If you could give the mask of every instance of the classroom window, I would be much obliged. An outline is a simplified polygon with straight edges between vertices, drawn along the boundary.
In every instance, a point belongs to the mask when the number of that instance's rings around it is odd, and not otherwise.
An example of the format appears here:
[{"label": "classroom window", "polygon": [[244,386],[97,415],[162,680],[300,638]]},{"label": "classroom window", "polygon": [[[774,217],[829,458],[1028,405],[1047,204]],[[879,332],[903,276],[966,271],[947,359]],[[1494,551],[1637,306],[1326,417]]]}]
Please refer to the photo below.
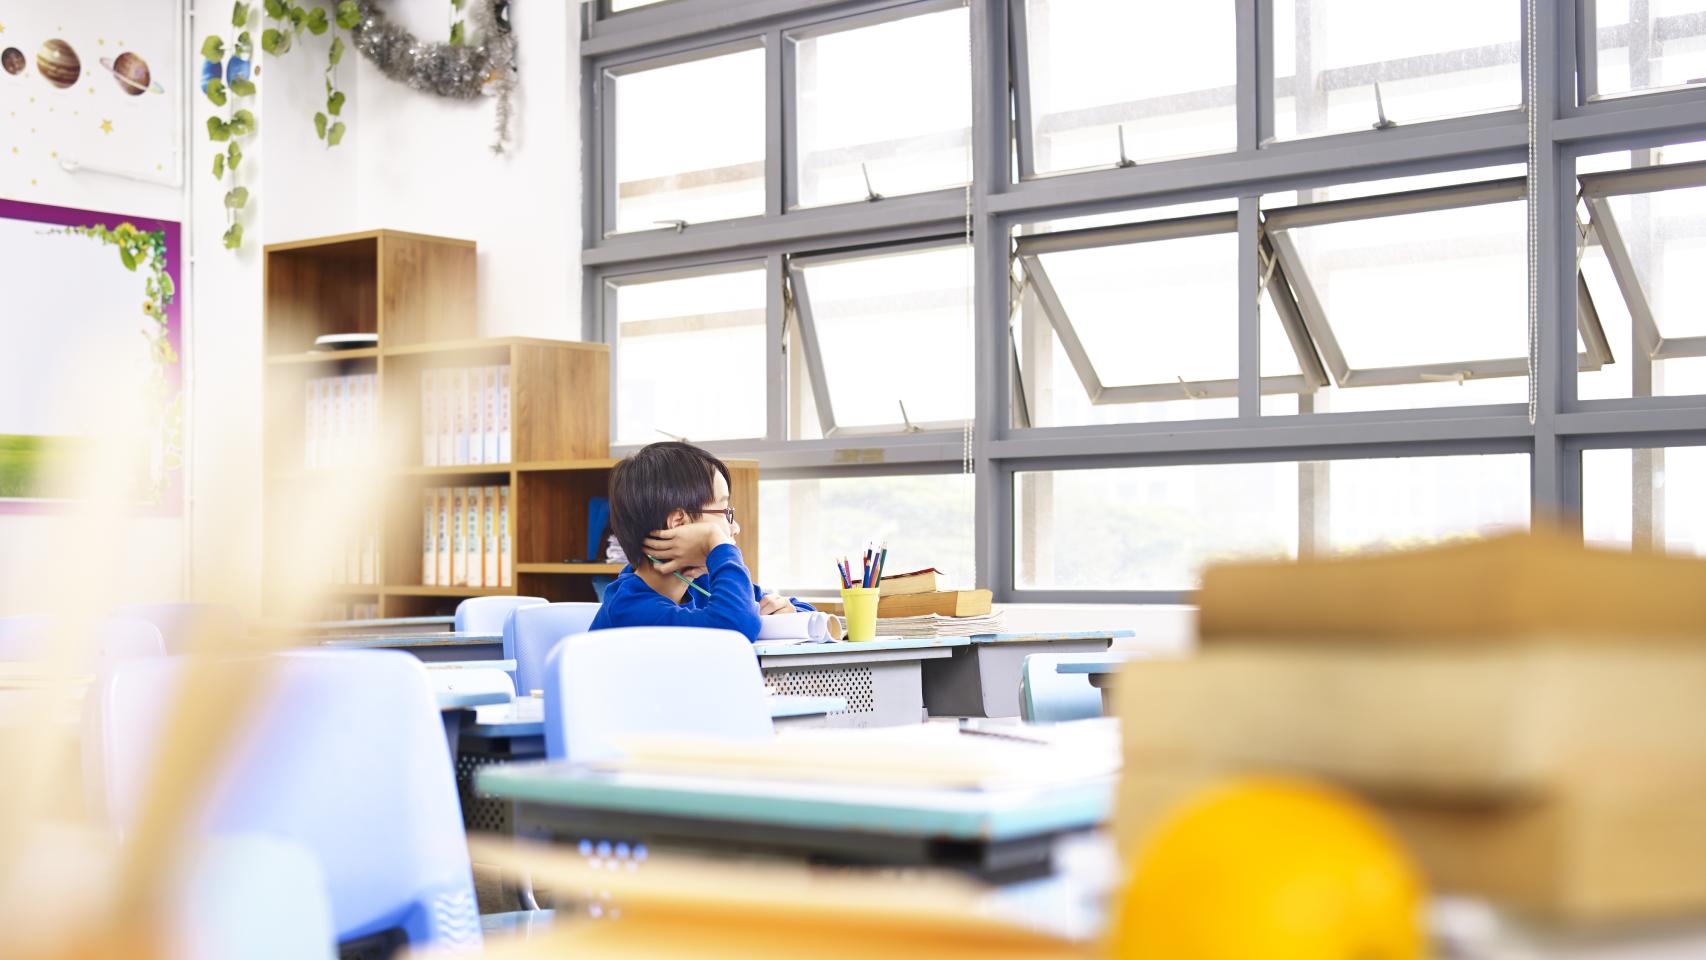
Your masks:
[{"label": "classroom window", "polygon": [[1018,473],[1015,478],[1015,583],[1020,589],[1187,590],[1195,588],[1205,565],[1219,561],[1351,553],[1422,545],[1528,526],[1530,493],[1529,458],[1525,453],[1326,461],[1167,466]]},{"label": "classroom window", "polygon": [[669,65],[610,73],[615,119],[615,232],[628,232],[674,226],[676,221],[692,224],[763,214],[765,203],[765,51],[758,47]]},{"label": "classroom window", "polygon": [[1690,0],[1590,0],[1596,37],[1597,67],[1597,95],[1608,96],[1694,83],[1706,76],[1706,1]]},{"label": "classroom window", "polygon": [[608,8],[612,14],[665,2],[665,0],[607,0]]},{"label": "classroom window", "polygon": [[855,256],[793,258],[788,267],[798,346],[807,374],[817,421],[823,436],[959,428],[972,414],[971,248],[963,243]]},{"label": "classroom window", "polygon": [[796,100],[795,159],[797,205],[805,207],[903,195],[962,185],[969,179],[971,110],[968,9],[957,5],[949,9],[853,29],[789,35]]},{"label": "classroom window", "polygon": [[1026,0],[1020,29],[1025,58],[1023,79],[1029,78],[1021,108],[1027,148],[1020,158],[1024,175],[1039,175],[1230,151],[1236,148],[1236,35],[1233,3],[1133,3],[1128,0]]},{"label": "classroom window", "polygon": [[[1321,412],[1526,402],[1529,346],[1527,307],[1526,211],[1523,180],[1514,178],[1267,209],[1264,218],[1269,247],[1334,385],[1310,397],[1308,412]],[[1577,349],[1580,367],[1595,369],[1613,361],[1591,302],[1579,290]]]},{"label": "classroom window", "polygon": [[1706,556],[1706,447],[1683,447],[1628,449],[1591,449],[1581,452],[1583,538],[1590,544],[1628,547],[1633,545],[1679,555]]},{"label": "classroom window", "polygon": [[943,586],[974,587],[974,478],[964,474],[936,475],[853,477],[821,479],[764,479],[760,480],[761,547],[765,588],[830,597],[840,589],[833,567],[836,557],[851,556],[855,563],[867,542],[888,545],[887,570],[892,573],[934,566],[944,573]]},{"label": "classroom window", "polygon": [[1521,59],[1522,9],[1516,0],[1437,0],[1426,4],[1403,0],[1272,0],[1275,135],[1278,140],[1370,129],[1383,121],[1397,125],[1522,106]]},{"label": "classroom window", "polygon": [[765,383],[766,274],[762,266],[697,276],[614,283],[611,291],[617,323],[615,359],[617,444],[642,444],[679,437],[695,442],[763,437],[766,431]]},{"label": "classroom window", "polygon": [[[1579,375],[1578,396],[1583,399],[1706,394],[1706,315],[1699,306],[1706,297],[1706,273],[1698,267],[1706,249],[1706,163],[1695,162],[1629,167],[1630,154],[1586,158],[1578,216],[1583,229],[1581,273],[1603,322],[1609,343],[1622,361],[1614,368]],[[1665,154],[1688,156],[1688,149],[1665,148]],[[1642,153],[1643,162],[1655,159]]]},{"label": "classroom window", "polygon": [[[1238,364],[1237,238],[1235,214],[1227,212],[1027,234],[1017,240],[1018,279],[1021,284],[1021,318],[1015,337],[1019,427],[1236,415]],[[1265,394],[1296,394],[1326,382],[1295,311],[1268,310],[1264,315],[1262,389]]]}]

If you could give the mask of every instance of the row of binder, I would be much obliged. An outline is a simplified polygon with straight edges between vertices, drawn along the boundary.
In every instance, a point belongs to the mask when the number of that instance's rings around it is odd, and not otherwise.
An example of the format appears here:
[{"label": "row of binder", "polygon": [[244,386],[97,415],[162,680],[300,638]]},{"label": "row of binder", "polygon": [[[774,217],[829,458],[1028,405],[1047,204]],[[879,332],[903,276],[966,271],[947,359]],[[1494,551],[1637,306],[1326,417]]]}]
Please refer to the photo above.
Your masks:
[{"label": "row of binder", "polygon": [[378,552],[380,537],[380,529],[376,519],[367,529],[344,534],[341,540],[330,545],[326,562],[329,575],[326,582],[344,585],[376,585],[380,582],[378,572]]},{"label": "row of binder", "polygon": [[509,530],[511,487],[504,486],[430,488],[425,490],[422,511],[422,584],[428,586],[509,587],[513,582],[513,555]]},{"label": "row of binder", "polygon": [[373,374],[310,379],[306,382],[304,445],[304,465],[306,469],[322,469],[349,465],[371,452],[377,431],[378,412],[377,379]]},{"label": "row of binder", "polygon": [[506,464],[511,461],[511,371],[508,365],[465,368],[444,368],[423,370],[421,376],[422,464],[428,466]]}]

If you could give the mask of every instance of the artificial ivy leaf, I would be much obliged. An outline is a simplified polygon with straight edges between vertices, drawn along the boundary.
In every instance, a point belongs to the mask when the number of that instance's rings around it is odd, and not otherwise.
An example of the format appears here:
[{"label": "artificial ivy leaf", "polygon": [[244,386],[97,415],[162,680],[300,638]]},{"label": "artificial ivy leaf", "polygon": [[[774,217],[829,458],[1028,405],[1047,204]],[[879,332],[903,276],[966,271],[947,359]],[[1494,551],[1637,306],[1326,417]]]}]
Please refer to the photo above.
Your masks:
[{"label": "artificial ivy leaf", "polygon": [[258,124],[253,114],[248,109],[238,109],[233,115],[230,122],[230,132],[236,136],[245,136],[254,132]]},{"label": "artificial ivy leaf", "polygon": [[238,167],[242,159],[243,155],[239,145],[235,140],[229,143],[226,152],[227,164],[234,172]]},{"label": "artificial ivy leaf", "polygon": [[341,37],[334,36],[329,52],[329,64],[334,67],[338,65],[345,50],[344,44]]},{"label": "artificial ivy leaf", "polygon": [[205,40],[201,49],[203,57],[207,60],[217,62],[224,62],[224,46],[221,37],[209,35]]},{"label": "artificial ivy leaf", "polygon": [[262,42],[262,49],[272,55],[281,55],[289,50],[291,43],[290,34],[273,28],[269,28],[263,31]]},{"label": "artificial ivy leaf", "polygon": [[342,0],[336,6],[336,21],[340,27],[351,30],[359,21],[361,15],[359,5],[353,0]]},{"label": "artificial ivy leaf", "polygon": [[317,112],[313,120],[317,135],[317,138],[325,140],[328,121],[327,115],[321,112]]},{"label": "artificial ivy leaf", "polygon": [[228,140],[231,134],[231,127],[221,118],[214,116],[207,119],[207,127],[210,140],[220,142]]},{"label": "artificial ivy leaf", "polygon": [[223,177],[226,165],[226,159],[223,153],[215,154],[213,165],[213,173],[216,179],[222,179]]},{"label": "artificial ivy leaf", "polygon": [[337,91],[328,98],[327,105],[327,112],[333,116],[339,116],[346,99],[345,94],[341,91]]},{"label": "artificial ivy leaf", "polygon": [[231,92],[239,96],[248,97],[253,96],[256,92],[256,88],[250,80],[243,78],[239,78],[232,81],[230,87]]},{"label": "artificial ivy leaf", "polygon": [[459,47],[464,45],[464,25],[462,21],[456,21],[451,28],[449,42],[451,46]]},{"label": "artificial ivy leaf", "polygon": [[233,209],[240,209],[245,206],[248,198],[248,192],[247,188],[239,186],[227,192],[224,198],[224,203],[226,207]]},{"label": "artificial ivy leaf", "polygon": [[299,29],[302,27],[307,17],[307,11],[299,5],[293,4],[289,11],[288,17],[293,27]]},{"label": "artificial ivy leaf", "polygon": [[463,9],[465,4],[465,0],[451,0],[452,6],[459,11]]},{"label": "artificial ivy leaf", "polygon": [[305,24],[310,33],[317,36],[323,34],[329,27],[327,14],[324,8],[315,7],[306,15]]},{"label": "artificial ivy leaf", "polygon": [[238,36],[236,43],[236,52],[238,56],[247,58],[253,52],[253,43],[250,31],[244,30]]},{"label": "artificial ivy leaf", "polygon": [[247,22],[249,11],[248,5],[240,0],[234,4],[231,23],[236,27],[243,27]]},{"label": "artificial ivy leaf", "polygon": [[288,9],[283,0],[264,0],[264,8],[267,16],[274,19],[284,19],[287,15]]},{"label": "artificial ivy leaf", "polygon": [[326,135],[328,146],[335,146],[340,143],[345,131],[345,124],[340,121],[332,124]]},{"label": "artificial ivy leaf", "polygon": [[226,249],[238,249],[242,242],[243,228],[241,223],[233,223],[223,236],[223,244]]},{"label": "artificial ivy leaf", "polygon": [[208,100],[217,106],[224,106],[227,102],[226,88],[223,82],[216,78],[211,78],[207,81],[204,92]]}]

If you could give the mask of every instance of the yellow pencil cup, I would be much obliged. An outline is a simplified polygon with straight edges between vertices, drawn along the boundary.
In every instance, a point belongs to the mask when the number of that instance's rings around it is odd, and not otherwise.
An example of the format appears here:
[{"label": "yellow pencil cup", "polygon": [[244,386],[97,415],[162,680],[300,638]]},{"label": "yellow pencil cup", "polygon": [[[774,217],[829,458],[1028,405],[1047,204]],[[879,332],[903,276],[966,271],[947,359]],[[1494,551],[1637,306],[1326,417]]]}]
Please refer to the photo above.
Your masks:
[{"label": "yellow pencil cup", "polygon": [[879,594],[879,588],[844,588],[841,592],[846,633],[845,640],[854,642],[874,640]]}]

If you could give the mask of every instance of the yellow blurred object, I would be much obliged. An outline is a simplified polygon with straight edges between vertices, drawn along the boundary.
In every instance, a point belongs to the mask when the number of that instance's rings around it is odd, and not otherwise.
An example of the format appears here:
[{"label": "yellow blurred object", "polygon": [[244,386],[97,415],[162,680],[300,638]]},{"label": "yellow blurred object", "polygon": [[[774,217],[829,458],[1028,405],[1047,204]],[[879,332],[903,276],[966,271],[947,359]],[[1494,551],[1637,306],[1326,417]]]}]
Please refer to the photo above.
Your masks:
[{"label": "yellow blurred object", "polygon": [[1161,820],[1141,850],[1118,912],[1113,934],[1113,956],[1125,960],[1407,960],[1423,956],[1423,881],[1397,840],[1368,808],[1347,794],[1308,781],[1277,778],[1250,778],[1227,782],[1199,792]]}]

